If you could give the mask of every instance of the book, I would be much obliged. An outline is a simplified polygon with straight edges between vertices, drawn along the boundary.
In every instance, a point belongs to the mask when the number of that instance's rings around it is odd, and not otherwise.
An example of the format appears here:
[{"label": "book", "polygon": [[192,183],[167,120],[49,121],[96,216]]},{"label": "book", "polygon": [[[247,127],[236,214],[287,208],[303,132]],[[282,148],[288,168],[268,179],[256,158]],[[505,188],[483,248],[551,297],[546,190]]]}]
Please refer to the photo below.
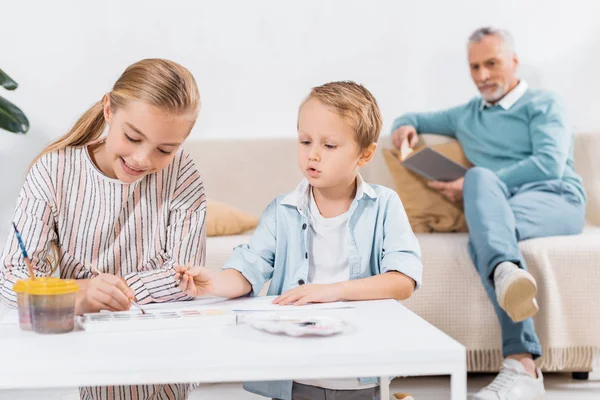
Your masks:
[{"label": "book", "polygon": [[450,159],[429,147],[426,147],[414,153],[409,157],[405,159],[402,163],[405,167],[428,180],[446,182],[450,182],[464,177],[468,169]]}]

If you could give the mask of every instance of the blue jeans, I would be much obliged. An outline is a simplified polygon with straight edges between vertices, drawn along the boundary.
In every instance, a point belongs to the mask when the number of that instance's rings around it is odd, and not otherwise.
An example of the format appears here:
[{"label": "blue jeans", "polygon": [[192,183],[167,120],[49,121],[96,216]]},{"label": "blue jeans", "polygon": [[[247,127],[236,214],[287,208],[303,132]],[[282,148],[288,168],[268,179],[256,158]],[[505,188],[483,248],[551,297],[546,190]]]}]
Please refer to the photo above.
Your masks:
[{"label": "blue jeans", "polygon": [[494,268],[500,263],[506,261],[514,262],[525,270],[526,265],[518,246],[518,241],[540,237],[578,234],[582,231],[585,219],[585,204],[571,185],[560,180],[552,180],[529,183],[517,188],[509,188],[490,170],[478,166],[469,170],[465,177],[463,189],[464,209],[469,232],[469,252],[479,274],[484,287],[493,305],[501,325],[503,350],[503,356],[521,353],[531,353],[535,359],[541,356],[541,346],[535,332],[533,318],[517,323],[513,322],[497,302],[493,279]]}]

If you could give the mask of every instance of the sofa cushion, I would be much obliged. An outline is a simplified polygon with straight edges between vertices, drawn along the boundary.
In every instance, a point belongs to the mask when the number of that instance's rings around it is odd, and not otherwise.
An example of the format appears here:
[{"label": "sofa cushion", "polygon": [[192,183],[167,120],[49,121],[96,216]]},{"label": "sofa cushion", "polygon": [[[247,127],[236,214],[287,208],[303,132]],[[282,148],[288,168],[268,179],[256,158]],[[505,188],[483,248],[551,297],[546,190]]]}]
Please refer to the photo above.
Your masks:
[{"label": "sofa cushion", "polygon": [[[462,203],[455,203],[449,200],[436,190],[429,188],[426,179],[414,173],[402,165],[401,161],[405,158],[398,150],[388,148],[383,150],[383,155],[392,176],[396,190],[402,201],[413,231],[417,233],[444,232],[466,232],[467,228],[462,206]],[[457,141],[435,145],[430,147],[456,162],[466,167],[471,166]]]},{"label": "sofa cushion", "polygon": [[[225,236],[211,237],[207,239],[207,262],[206,266],[213,269],[220,270],[227,260],[236,246],[243,244],[248,243],[253,232],[248,232],[241,235]],[[268,281],[259,293],[260,297],[266,295],[271,281]]]},{"label": "sofa cushion", "polygon": [[255,217],[229,205],[211,200],[207,200],[207,213],[206,224],[208,237],[217,236],[237,235],[255,228],[259,220]]},{"label": "sofa cushion", "polygon": [[238,235],[209,237],[207,240],[207,267],[217,269],[221,269],[229,257],[236,246],[249,242],[251,236],[251,232],[246,232],[248,233]]}]

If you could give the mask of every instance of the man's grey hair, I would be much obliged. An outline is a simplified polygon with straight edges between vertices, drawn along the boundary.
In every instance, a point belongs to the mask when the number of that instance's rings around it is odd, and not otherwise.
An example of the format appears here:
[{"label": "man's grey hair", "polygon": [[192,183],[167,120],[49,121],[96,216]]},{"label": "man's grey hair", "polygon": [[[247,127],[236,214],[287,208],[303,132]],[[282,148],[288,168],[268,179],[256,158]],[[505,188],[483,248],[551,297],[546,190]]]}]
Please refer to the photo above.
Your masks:
[{"label": "man's grey hair", "polygon": [[486,36],[494,36],[499,37],[502,41],[506,50],[513,55],[515,51],[514,41],[511,34],[507,30],[491,27],[483,27],[476,30],[469,36],[468,45],[481,42]]}]

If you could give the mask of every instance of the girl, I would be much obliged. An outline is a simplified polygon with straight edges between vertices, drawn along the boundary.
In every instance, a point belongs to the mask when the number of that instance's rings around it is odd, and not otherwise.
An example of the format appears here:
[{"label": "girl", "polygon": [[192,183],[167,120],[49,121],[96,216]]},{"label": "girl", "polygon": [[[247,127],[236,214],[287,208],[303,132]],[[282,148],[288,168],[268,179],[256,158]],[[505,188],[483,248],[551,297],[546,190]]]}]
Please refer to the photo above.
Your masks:
[{"label": "girl", "polygon": [[[142,303],[176,301],[190,298],[178,288],[173,267],[179,265],[205,265],[205,194],[200,176],[191,157],[180,149],[195,123],[200,108],[200,97],[194,78],[187,69],[171,61],[160,59],[146,59],[129,66],[108,93],[82,116],[67,134],[50,145],[34,160],[18,199],[14,219],[33,263],[36,276],[48,276],[52,270],[50,260],[55,254],[61,278],[77,279],[80,289],[76,298],[76,314],[96,312],[102,309],[117,311],[128,310],[131,297]],[[133,387],[81,388],[82,399],[99,398],[122,399],[185,398],[189,389],[187,384]],[[8,239],[1,258],[0,293],[6,303],[15,306],[14,282],[29,276],[14,232]],[[100,138],[107,124],[106,137]]]}]

